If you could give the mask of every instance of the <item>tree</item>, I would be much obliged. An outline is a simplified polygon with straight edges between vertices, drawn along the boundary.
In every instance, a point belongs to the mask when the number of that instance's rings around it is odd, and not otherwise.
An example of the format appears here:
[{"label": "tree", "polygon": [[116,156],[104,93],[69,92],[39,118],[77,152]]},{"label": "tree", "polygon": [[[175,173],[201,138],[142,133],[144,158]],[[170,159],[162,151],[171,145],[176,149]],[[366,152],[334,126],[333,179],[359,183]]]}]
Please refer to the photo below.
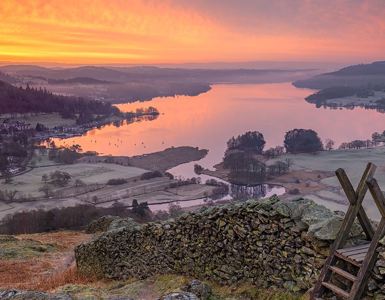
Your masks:
[{"label": "tree", "polygon": [[199,175],[202,174],[203,169],[204,170],[202,166],[198,164],[194,164],[194,170],[195,174]]},{"label": "tree", "polygon": [[263,134],[257,131],[252,131],[254,132],[249,131],[244,134],[237,137],[232,137],[227,143],[227,149],[228,151],[233,150],[237,150],[248,151],[253,152],[257,154],[262,154],[264,146],[266,142],[265,142]]},{"label": "tree", "polygon": [[311,153],[323,150],[323,146],[321,141],[317,134],[314,130],[308,129],[309,130],[303,129],[295,129],[288,131],[285,135],[284,144],[285,148],[288,153]]},{"label": "tree", "polygon": [[94,114],[106,116],[112,115],[118,111],[117,107],[112,107],[111,103],[107,103],[100,101],[68,96],[56,95],[44,89],[40,89],[28,87],[26,88],[16,87],[0,80],[0,111],[3,113],[24,113],[39,112],[48,113],[57,112],[62,114],[62,116],[75,116],[76,113],[81,115],[80,121],[85,120]]},{"label": "tree", "polygon": [[49,178],[47,174],[43,174],[42,177],[42,183],[43,181],[46,185],[49,179]]},{"label": "tree", "polygon": [[85,186],[85,183],[81,180],[80,179],[76,179],[74,185],[75,183],[76,188],[77,187]]},{"label": "tree", "polygon": [[140,218],[144,218],[148,215],[151,214],[151,210],[149,209],[148,204],[149,203],[145,202],[137,203],[139,202],[135,199],[133,199],[132,204],[132,213],[140,217]]},{"label": "tree", "polygon": [[122,214],[125,210],[125,206],[124,204],[119,202],[116,200],[115,200],[111,207],[112,213],[112,215],[114,215],[118,216]]},{"label": "tree", "polygon": [[279,176],[288,172],[289,168],[287,163],[282,161],[277,161],[273,164],[268,166],[267,171],[268,175],[271,176]]},{"label": "tree", "polygon": [[183,214],[184,211],[183,210],[181,206],[177,203],[170,203],[168,209],[170,217],[175,218]]},{"label": "tree", "polygon": [[27,150],[20,144],[14,141],[10,141],[12,142],[4,143],[3,142],[3,147],[2,151],[3,155],[8,156],[12,156],[24,158],[27,156]]},{"label": "tree", "polygon": [[82,149],[81,145],[77,144],[72,145],[69,149],[72,150],[70,151],[76,152],[78,153],[82,151]]},{"label": "tree", "polygon": [[255,184],[260,183],[264,181],[266,176],[266,165],[258,160],[252,153],[239,151],[237,152],[232,152],[225,156],[224,161],[224,167],[230,170],[229,178],[230,182],[234,183],[251,184]]},{"label": "tree", "polygon": [[45,197],[46,198],[50,198],[48,197],[52,196],[53,192],[52,188],[47,184],[44,184],[43,186],[39,188],[39,192],[43,192]]},{"label": "tree", "polygon": [[44,124],[38,123],[37,124],[35,128],[36,131],[38,132],[42,132],[47,130],[47,128]]},{"label": "tree", "polygon": [[0,154],[0,171],[3,176],[4,176],[6,172],[7,174],[9,163],[8,159],[6,155]]},{"label": "tree", "polygon": [[4,181],[5,184],[8,184],[12,182],[13,180],[11,173],[9,171],[5,171],[3,175],[5,180]]},{"label": "tree", "polygon": [[288,170],[289,170],[294,163],[292,159],[290,158],[285,158],[284,162],[286,163]]},{"label": "tree", "polygon": [[372,135],[372,142],[374,146],[376,146],[381,142],[383,142],[383,137],[380,133],[376,132],[375,131]]},{"label": "tree", "polygon": [[325,149],[329,151],[333,149],[335,142],[331,139],[326,139],[325,144]]},{"label": "tree", "polygon": [[71,176],[69,173],[60,171],[56,171],[50,174],[51,183],[56,186],[62,186],[60,187],[67,185],[70,180],[71,180]]},{"label": "tree", "polygon": [[284,147],[280,146],[275,146],[277,147],[266,149],[268,150],[264,151],[264,155],[268,158],[274,158],[283,155],[284,151]]},{"label": "tree", "polygon": [[17,190],[5,190],[4,195],[5,195],[5,199],[9,202],[13,202],[15,199],[18,192]]},{"label": "tree", "polygon": [[72,164],[82,155],[77,152],[77,151],[69,149],[70,148],[63,148],[65,149],[51,150],[50,153],[51,154],[52,151],[52,155],[50,155],[49,154],[49,158],[59,163],[68,164]]}]

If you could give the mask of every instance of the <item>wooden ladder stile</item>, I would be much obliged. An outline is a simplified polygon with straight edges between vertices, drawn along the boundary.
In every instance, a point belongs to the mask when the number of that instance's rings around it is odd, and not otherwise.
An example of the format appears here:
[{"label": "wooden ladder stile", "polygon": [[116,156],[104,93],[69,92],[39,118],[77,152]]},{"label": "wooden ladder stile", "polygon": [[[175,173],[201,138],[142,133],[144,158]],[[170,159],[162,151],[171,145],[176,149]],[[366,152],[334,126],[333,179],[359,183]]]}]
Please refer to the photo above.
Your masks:
[{"label": "wooden ladder stile", "polygon": [[[357,300],[361,298],[367,284],[371,271],[375,264],[377,257],[377,247],[380,240],[385,234],[385,198],[377,182],[373,177],[377,166],[369,162],[363,174],[356,190],[355,191],[344,170],[339,168],[335,173],[348,199],[350,204],[335,240],[330,250],[330,253],[324,264],[317,282],[311,295],[311,300],[321,299],[326,290],[330,291],[340,298],[351,300]],[[368,190],[369,190],[381,214],[381,220],[375,231],[362,205],[363,200]],[[350,232],[356,218],[359,220],[368,241],[364,244],[358,245],[352,247],[344,248]],[[330,282],[334,274],[338,275],[351,283],[351,287],[350,292]],[[356,275],[352,274],[335,264],[341,260],[346,263],[356,267],[358,271]]]}]

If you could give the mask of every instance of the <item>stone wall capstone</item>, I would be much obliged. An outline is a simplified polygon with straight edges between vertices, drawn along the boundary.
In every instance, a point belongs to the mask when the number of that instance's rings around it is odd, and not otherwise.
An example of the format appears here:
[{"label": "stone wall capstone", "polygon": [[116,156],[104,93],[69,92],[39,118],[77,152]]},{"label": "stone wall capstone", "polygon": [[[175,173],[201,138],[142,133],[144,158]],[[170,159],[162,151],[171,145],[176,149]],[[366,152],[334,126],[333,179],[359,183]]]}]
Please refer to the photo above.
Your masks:
[{"label": "stone wall capstone", "polygon": [[[125,279],[130,277],[145,278],[156,274],[177,273],[215,281],[222,284],[231,284],[242,281],[250,282],[261,287],[271,287],[286,288],[292,291],[306,290],[312,287],[329,252],[329,247],[336,235],[343,218],[343,214],[333,212],[307,199],[300,199],[288,202],[280,201],[276,196],[263,200],[251,200],[241,203],[205,208],[198,212],[187,213],[174,220],[135,225],[129,220],[129,226],[124,226],[125,222],[120,222],[121,226],[114,226],[88,243],[80,245],[75,249],[76,262],[79,270],[84,273],[95,274],[108,278]],[[383,274],[385,274],[385,259],[381,254],[369,285],[369,293],[377,293],[385,289]],[[350,243],[357,243],[363,234],[357,223],[352,230]]]}]

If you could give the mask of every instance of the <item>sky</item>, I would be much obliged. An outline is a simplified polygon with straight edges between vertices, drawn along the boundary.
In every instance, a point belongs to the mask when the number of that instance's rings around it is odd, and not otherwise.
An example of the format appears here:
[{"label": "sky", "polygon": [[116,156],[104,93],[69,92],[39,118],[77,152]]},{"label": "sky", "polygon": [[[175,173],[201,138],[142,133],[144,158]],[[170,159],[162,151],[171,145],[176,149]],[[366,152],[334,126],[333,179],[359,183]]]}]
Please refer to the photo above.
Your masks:
[{"label": "sky", "polygon": [[28,62],[52,62],[74,64],[107,64],[124,63],[128,64],[181,63],[263,61],[316,61],[365,62],[385,59],[385,0],[167,0],[0,0],[0,61],[23,63]]}]

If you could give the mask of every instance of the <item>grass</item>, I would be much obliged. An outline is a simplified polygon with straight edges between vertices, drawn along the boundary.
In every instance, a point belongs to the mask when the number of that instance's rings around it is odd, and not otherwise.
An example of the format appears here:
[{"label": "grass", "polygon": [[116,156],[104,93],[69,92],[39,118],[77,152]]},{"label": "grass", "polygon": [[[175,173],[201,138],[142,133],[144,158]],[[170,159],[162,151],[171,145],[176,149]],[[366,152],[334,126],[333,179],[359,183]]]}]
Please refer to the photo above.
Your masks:
[{"label": "grass", "polygon": [[72,251],[75,245],[79,244],[91,238],[91,236],[78,231],[58,231],[54,232],[45,233],[27,234],[21,234],[16,237],[20,239],[25,239],[37,241],[43,244],[50,244],[55,246],[58,251]]},{"label": "grass", "polygon": [[59,272],[48,278],[44,276],[37,279],[35,283],[32,284],[30,288],[41,291],[51,291],[63,286],[68,285],[88,285],[98,280],[96,277],[88,276],[83,275],[78,272],[75,266],[71,266],[71,267],[61,272]]},{"label": "grass", "polygon": [[27,261],[23,260],[21,261],[15,261],[3,262],[1,263],[0,282],[0,288],[15,288],[27,290],[46,291],[52,291],[60,287],[67,285],[91,284],[97,280],[96,277],[84,276],[78,273],[75,266],[72,266],[67,269],[53,273],[48,276],[44,273],[52,271],[52,263],[41,261],[40,262],[34,261]]},{"label": "grass", "polygon": [[271,288],[265,289],[257,287],[247,283],[243,283],[243,284],[231,286],[222,286],[213,284],[209,285],[213,288],[213,297],[209,300],[274,300],[303,300],[307,299],[305,295],[301,294],[294,294],[289,292],[282,289],[277,289]]},{"label": "grass", "polygon": [[55,246],[48,244],[43,244],[37,241],[29,239],[18,239],[11,236],[1,235],[0,238],[0,260],[21,259],[26,259],[36,257],[55,250]]},{"label": "grass", "polygon": [[[104,283],[104,286],[95,282],[88,284],[67,285],[57,290],[69,293],[77,299],[90,298],[94,297],[107,298],[112,296],[119,297],[127,297],[144,300],[157,299],[171,292],[178,292],[181,288],[189,283],[193,279],[185,276],[172,274],[158,275],[142,280],[114,281],[110,283]],[[259,288],[247,283],[229,286],[221,286],[211,282],[206,282],[212,289],[212,294],[209,299],[212,300],[307,300],[309,296],[301,294],[295,294],[282,290],[270,288],[266,289]]]},{"label": "grass", "polygon": [[73,250],[76,245],[84,241],[88,240],[90,236],[80,232],[67,231],[63,232],[58,232],[39,234],[12,236],[0,236],[0,249],[7,249],[5,258],[0,256],[0,288],[15,288],[33,290],[43,290],[47,291],[66,284],[81,284],[92,282],[94,278],[85,277],[78,274],[73,266],[67,267],[72,264],[73,259]]},{"label": "grass", "polygon": [[[56,232],[39,234],[20,235],[16,237],[10,236],[0,236],[0,243],[6,244],[13,247],[18,254],[8,259],[0,259],[0,288],[7,289],[11,288],[15,289],[32,290],[51,292],[61,292],[68,293],[76,299],[105,299],[109,297],[128,297],[136,299],[157,299],[166,294],[177,291],[190,282],[193,278],[185,276],[172,274],[157,275],[143,280],[138,280],[133,278],[123,281],[118,281],[101,279],[91,276],[85,276],[77,272],[74,262],[73,251],[75,245],[88,240],[92,237],[81,232],[69,231]],[[212,300],[226,299],[231,300],[261,299],[266,300],[303,300],[302,295],[296,295],[286,291],[271,289],[260,289],[248,283],[230,286],[221,286],[211,282],[206,282],[213,290]],[[46,251],[41,256],[38,250],[36,255],[29,255],[28,245],[36,245],[52,247],[52,251]]]},{"label": "grass", "polygon": [[[292,170],[314,170],[334,172],[338,168],[343,168],[352,182],[353,186],[356,187],[368,162],[371,162],[377,165],[375,176],[382,190],[385,190],[385,163],[384,159],[385,153],[385,146],[369,149],[323,151],[316,154],[286,154],[278,159],[290,158],[293,162]],[[339,183],[335,175],[321,180],[321,182],[330,188],[329,194],[324,192],[316,195],[305,195],[305,197],[310,198],[319,203],[333,209],[345,210],[346,206],[337,205],[332,202],[339,202],[346,198],[340,187]],[[368,192],[365,199],[364,206],[370,218],[375,219],[379,219],[379,215],[378,210],[371,197]]]},{"label": "grass", "polygon": [[43,186],[42,177],[45,174],[49,175],[51,173],[58,170],[69,173],[71,176],[71,181],[69,184],[70,187],[78,179],[87,184],[92,184],[97,183],[102,184],[106,184],[108,180],[116,178],[128,178],[138,176],[145,172],[145,170],[133,167],[130,167],[113,164],[101,163],[90,164],[86,163],[78,163],[80,164],[75,164],[55,166],[56,165],[51,166],[36,168],[24,174],[12,178],[12,182],[7,184],[2,181],[0,184],[0,190],[17,190],[19,194],[30,195],[34,197],[42,197],[45,195],[38,190]]}]

